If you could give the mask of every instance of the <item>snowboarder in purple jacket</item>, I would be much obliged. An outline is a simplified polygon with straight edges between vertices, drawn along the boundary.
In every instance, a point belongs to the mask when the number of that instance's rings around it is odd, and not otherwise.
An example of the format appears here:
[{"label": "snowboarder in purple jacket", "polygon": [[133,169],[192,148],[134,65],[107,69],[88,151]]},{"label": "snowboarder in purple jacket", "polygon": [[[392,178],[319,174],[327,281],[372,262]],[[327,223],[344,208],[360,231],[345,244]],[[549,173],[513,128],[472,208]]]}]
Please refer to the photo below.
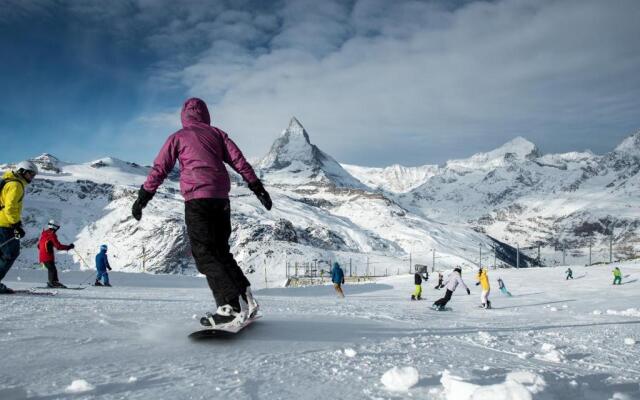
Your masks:
[{"label": "snowboarder in purple jacket", "polygon": [[[240,174],[265,208],[270,211],[272,203],[269,195],[238,147],[223,130],[210,125],[210,116],[205,102],[197,98],[190,98],[184,102],[181,113],[182,128],[170,136],[161,149],[146,180],[138,192],[138,197],[132,207],[132,215],[137,220],[141,219],[143,209],[152,198],[159,187],[178,161],[180,172],[180,189],[185,201],[185,218],[192,251],[198,270],[205,275],[217,305],[217,311],[200,320],[202,324],[219,326],[241,323],[247,316],[254,317],[258,310],[258,305],[251,293],[250,284],[231,253],[228,241],[231,233],[229,192],[230,179],[224,163],[229,165]],[[241,311],[240,298],[247,304],[245,312]]]}]

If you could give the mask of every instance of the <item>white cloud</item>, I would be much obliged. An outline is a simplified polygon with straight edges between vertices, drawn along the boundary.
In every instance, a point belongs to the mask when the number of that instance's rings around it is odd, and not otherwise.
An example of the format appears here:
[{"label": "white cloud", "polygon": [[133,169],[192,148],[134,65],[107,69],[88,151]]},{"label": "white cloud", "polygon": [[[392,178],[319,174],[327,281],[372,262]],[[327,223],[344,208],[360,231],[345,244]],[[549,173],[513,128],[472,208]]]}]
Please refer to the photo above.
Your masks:
[{"label": "white cloud", "polygon": [[[125,40],[135,36],[160,59],[149,71],[148,87],[155,97],[168,89],[174,96],[177,88],[208,101],[214,123],[227,130],[249,156],[262,156],[293,114],[300,119],[318,145],[341,161],[374,165],[432,163],[491,148],[521,134],[548,151],[591,148],[597,151],[613,147],[620,136],[639,127],[640,91],[640,3],[635,0],[510,0],[464,3],[453,9],[449,2],[358,0],[352,2],[299,0],[272,2],[252,1],[186,2],[134,0],[120,1],[106,12],[94,2],[69,2],[68,7],[94,23],[110,26]],[[150,114],[132,123],[150,129],[180,122],[164,112],[165,101],[155,117],[151,101],[141,109]],[[42,2],[26,2],[28,8],[43,9]]]}]

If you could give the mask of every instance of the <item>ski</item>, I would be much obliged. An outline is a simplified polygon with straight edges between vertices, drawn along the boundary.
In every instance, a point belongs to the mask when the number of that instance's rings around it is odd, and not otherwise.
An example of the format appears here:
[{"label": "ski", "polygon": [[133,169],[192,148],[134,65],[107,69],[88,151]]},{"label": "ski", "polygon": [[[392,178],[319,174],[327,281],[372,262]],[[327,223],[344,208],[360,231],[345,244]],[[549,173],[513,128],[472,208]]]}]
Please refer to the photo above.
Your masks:
[{"label": "ski", "polygon": [[79,286],[77,287],[57,287],[53,288],[49,287],[36,287],[33,289],[40,289],[59,290],[82,290],[86,289],[87,286]]},{"label": "ski", "polygon": [[25,295],[46,296],[54,296],[58,294],[57,291],[38,291],[34,288],[35,289],[13,289],[13,293],[2,293],[0,294],[7,295]]}]

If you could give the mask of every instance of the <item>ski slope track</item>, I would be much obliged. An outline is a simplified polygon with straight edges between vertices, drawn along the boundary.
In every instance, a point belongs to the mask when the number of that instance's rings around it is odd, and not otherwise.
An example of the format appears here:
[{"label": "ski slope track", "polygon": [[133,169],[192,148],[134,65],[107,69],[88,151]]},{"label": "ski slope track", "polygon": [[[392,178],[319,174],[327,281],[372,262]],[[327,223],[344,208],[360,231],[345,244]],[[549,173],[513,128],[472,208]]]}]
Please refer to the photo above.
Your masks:
[{"label": "ski slope track", "polygon": [[[490,270],[493,310],[478,309],[479,292],[468,272],[462,275],[473,291],[470,297],[458,289],[449,305],[453,311],[435,312],[428,308],[443,292],[430,280],[424,284],[423,301],[412,302],[413,275],[382,278],[375,283],[345,286],[346,299],[336,299],[331,286],[262,289],[256,292],[264,317],[238,334],[204,341],[190,341],[187,334],[199,329],[198,318],[213,305],[204,279],[179,275],[112,273],[113,288],[90,287],[80,291],[62,291],[51,297],[3,295],[0,299],[0,344],[3,367],[0,371],[0,399],[311,399],[394,399],[413,398],[450,400],[473,399],[640,399],[640,281],[640,265],[622,264],[625,285],[611,286],[611,265],[573,268],[576,279],[567,281],[561,268]],[[41,271],[13,269],[5,282],[16,289],[38,286],[46,274]],[[88,273],[73,271],[60,274],[64,283],[79,284]],[[500,276],[514,297],[503,296],[495,287]]]}]

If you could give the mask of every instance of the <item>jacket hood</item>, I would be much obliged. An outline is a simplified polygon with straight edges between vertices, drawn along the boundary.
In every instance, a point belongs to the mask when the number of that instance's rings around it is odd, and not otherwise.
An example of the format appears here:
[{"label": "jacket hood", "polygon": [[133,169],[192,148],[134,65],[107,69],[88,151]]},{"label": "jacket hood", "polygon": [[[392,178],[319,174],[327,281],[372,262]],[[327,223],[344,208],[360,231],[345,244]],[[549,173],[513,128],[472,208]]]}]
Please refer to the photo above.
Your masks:
[{"label": "jacket hood", "polygon": [[198,98],[189,98],[184,102],[181,113],[181,120],[183,127],[187,127],[195,123],[202,123],[210,125],[210,115],[206,103],[202,100]]},{"label": "jacket hood", "polygon": [[18,174],[17,174],[12,171],[7,171],[2,175],[2,179],[17,179],[21,181],[24,186],[26,186],[28,183],[23,177]]}]

